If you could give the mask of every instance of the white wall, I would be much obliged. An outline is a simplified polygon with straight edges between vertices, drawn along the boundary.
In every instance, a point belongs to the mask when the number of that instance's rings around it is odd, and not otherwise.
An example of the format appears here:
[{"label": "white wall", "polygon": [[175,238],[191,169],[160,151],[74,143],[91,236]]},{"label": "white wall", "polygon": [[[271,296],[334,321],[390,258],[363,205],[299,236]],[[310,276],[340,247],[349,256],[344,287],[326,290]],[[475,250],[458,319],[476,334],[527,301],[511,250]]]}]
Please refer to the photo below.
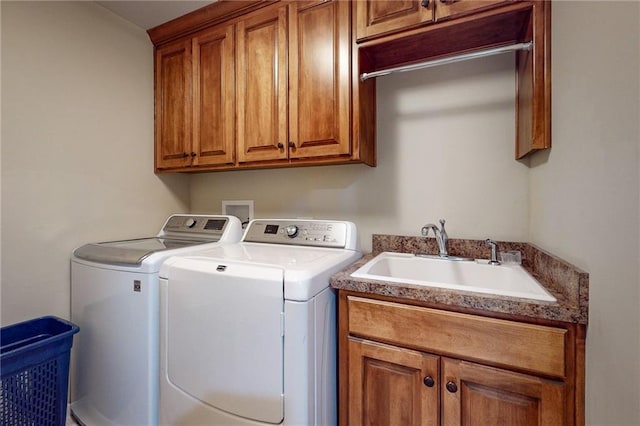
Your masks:
[{"label": "white wall", "polygon": [[47,314],[68,318],[70,306],[69,256],[74,247],[86,242],[155,234],[169,213],[188,210],[188,179],[183,176],[156,177],[153,173],[153,70],[152,45],[144,31],[119,18],[92,2],[2,2],[2,233],[1,322],[6,324]]},{"label": "white wall", "polygon": [[197,212],[220,212],[222,199],[254,199],[256,217],[305,217],[352,219],[358,226],[362,249],[370,251],[372,233],[394,233],[416,236],[424,224],[446,218],[450,237],[486,238],[526,240],[528,236],[528,167],[514,160],[514,56],[507,55],[473,62],[378,78],[378,168],[360,165],[213,173],[192,176],[191,208]]},{"label": "white wall", "polygon": [[552,32],[553,36],[552,80],[553,88],[553,147],[550,152],[532,158],[530,224],[532,241],[590,272],[590,321],[587,338],[587,416],[589,425],[640,425],[640,276],[638,268],[640,253],[639,167],[640,163],[640,2],[555,2],[553,6]]}]

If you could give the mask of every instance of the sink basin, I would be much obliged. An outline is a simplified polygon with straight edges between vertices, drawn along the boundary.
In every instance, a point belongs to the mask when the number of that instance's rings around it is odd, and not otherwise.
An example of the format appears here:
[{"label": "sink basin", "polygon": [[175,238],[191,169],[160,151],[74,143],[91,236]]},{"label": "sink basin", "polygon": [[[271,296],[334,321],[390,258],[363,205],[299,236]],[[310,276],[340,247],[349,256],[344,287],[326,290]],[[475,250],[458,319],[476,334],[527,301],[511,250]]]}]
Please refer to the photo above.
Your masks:
[{"label": "sink basin", "polygon": [[384,252],[372,259],[352,274],[351,277],[378,280],[416,285],[474,292],[555,302],[556,298],[549,294],[522,266],[514,264],[489,265],[487,260],[459,261],[415,256],[411,254]]}]

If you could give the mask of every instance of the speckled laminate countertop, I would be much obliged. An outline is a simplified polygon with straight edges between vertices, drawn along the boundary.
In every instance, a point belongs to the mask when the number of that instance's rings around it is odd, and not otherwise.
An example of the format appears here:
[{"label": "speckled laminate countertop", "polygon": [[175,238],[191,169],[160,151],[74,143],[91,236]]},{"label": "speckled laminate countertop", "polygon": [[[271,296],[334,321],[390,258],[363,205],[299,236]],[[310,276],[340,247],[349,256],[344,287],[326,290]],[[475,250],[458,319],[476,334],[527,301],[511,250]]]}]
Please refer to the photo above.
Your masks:
[{"label": "speckled laminate countertop", "polygon": [[[589,278],[587,273],[555,256],[528,243],[506,242],[497,242],[501,250],[519,250],[522,255],[522,266],[557,299],[557,302],[547,302],[513,297],[489,295],[485,294],[366,279],[352,278],[351,274],[381,252],[418,253],[437,254],[437,247],[433,238],[424,238],[373,234],[373,252],[331,278],[331,286],[337,289],[421,301],[437,306],[466,309],[581,324],[588,324]],[[490,257],[489,248],[480,240],[449,239],[448,251],[450,255],[481,259]]]}]

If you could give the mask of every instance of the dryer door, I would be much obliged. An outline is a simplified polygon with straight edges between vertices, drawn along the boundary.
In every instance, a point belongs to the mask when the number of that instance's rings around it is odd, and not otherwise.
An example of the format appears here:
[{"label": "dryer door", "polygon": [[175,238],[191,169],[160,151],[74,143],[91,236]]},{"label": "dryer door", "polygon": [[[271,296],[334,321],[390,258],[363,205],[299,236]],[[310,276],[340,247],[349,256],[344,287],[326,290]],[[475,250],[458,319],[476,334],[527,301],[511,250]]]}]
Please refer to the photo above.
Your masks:
[{"label": "dryer door", "polygon": [[173,263],[169,273],[167,297],[167,373],[169,381],[184,391],[208,405],[242,417],[270,423],[280,423],[283,417],[283,270],[275,267],[235,263],[207,258],[183,258]]}]

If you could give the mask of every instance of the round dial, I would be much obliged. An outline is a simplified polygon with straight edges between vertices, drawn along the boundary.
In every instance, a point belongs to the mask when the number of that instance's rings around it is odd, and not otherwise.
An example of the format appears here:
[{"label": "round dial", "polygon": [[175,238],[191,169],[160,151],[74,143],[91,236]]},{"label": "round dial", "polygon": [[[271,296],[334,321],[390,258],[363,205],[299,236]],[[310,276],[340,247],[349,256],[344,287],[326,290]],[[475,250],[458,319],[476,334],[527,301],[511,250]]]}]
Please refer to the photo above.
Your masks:
[{"label": "round dial", "polygon": [[188,218],[185,223],[185,226],[189,228],[193,228],[196,225],[197,221],[193,218]]},{"label": "round dial", "polygon": [[297,236],[298,234],[298,227],[295,225],[289,225],[285,227],[285,232],[288,237],[293,238]]}]

